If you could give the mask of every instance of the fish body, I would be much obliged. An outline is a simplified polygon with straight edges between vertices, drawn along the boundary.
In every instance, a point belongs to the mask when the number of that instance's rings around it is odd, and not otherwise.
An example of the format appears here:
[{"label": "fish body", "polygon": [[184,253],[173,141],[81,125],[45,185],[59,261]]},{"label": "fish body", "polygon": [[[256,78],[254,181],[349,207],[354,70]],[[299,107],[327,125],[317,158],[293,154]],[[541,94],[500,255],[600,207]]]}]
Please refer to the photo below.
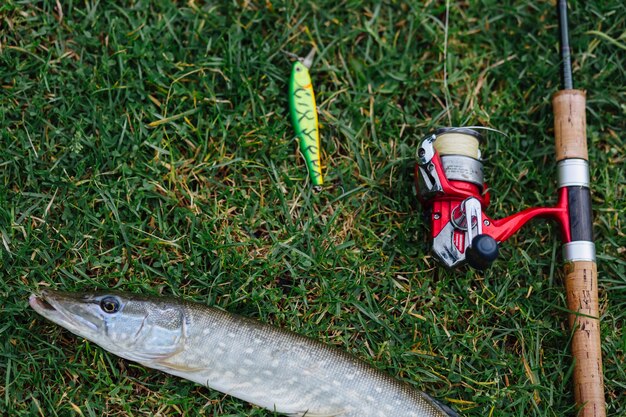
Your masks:
[{"label": "fish body", "polygon": [[96,293],[80,294],[45,291],[39,296],[31,295],[29,303],[39,314],[78,335],[121,357],[201,384],[273,411],[291,416],[324,417],[441,417],[458,416],[452,410],[409,386],[373,368],[345,352],[292,332],[206,306],[170,298],[148,297],[124,293]]},{"label": "fish body", "polygon": [[305,160],[311,182],[316,189],[320,189],[323,184],[323,180],[321,168],[321,153],[317,109],[315,100],[315,96],[309,71],[315,49],[314,48],[306,59],[295,61],[292,69],[289,86],[289,100],[292,122],[298,138],[300,150]]}]

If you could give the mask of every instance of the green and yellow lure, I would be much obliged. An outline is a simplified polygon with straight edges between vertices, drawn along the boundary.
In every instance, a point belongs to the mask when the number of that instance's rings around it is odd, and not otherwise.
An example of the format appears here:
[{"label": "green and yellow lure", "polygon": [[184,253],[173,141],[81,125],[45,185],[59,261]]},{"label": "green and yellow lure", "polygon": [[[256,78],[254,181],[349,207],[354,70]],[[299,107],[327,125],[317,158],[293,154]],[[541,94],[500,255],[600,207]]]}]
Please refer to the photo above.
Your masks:
[{"label": "green and yellow lure", "polygon": [[293,125],[299,140],[299,144],[300,150],[305,160],[309,175],[314,188],[319,191],[323,183],[321,168],[321,152],[318,123],[318,117],[313,88],[309,72],[315,52],[313,48],[306,58],[300,59],[294,63],[291,75],[289,89],[289,97],[290,109]]}]

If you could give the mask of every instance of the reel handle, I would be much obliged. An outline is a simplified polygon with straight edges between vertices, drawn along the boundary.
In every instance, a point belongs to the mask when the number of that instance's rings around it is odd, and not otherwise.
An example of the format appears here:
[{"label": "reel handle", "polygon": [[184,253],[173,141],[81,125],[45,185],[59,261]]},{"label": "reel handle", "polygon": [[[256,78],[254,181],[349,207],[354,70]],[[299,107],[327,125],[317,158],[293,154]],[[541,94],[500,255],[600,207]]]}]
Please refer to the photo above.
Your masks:
[{"label": "reel handle", "polygon": [[466,252],[467,263],[472,267],[479,270],[484,270],[488,268],[498,256],[499,252],[498,245],[495,239],[489,235],[485,234],[479,234],[473,238],[469,247]]}]

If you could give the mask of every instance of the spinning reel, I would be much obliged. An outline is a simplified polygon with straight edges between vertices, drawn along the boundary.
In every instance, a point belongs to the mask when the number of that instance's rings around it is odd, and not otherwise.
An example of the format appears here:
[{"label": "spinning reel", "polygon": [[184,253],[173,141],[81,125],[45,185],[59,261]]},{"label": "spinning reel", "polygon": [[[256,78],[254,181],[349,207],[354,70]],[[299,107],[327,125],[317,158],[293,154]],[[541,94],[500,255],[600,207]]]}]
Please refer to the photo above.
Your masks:
[{"label": "spinning reel", "polygon": [[[483,137],[478,131],[471,128],[457,127],[459,128],[442,128],[427,136],[422,140],[417,153],[418,161],[415,168],[416,187],[419,200],[429,213],[434,254],[442,263],[451,268],[467,263],[474,268],[482,270],[490,266],[498,255],[498,244],[508,239],[530,220],[536,217],[549,217],[555,219],[561,227],[565,243],[570,241],[569,231],[568,198],[564,188],[559,188],[559,198],[556,206],[530,208],[500,220],[495,220],[485,214],[490,202],[488,186],[483,179],[483,169],[479,147]],[[563,168],[559,166],[559,175]]]}]

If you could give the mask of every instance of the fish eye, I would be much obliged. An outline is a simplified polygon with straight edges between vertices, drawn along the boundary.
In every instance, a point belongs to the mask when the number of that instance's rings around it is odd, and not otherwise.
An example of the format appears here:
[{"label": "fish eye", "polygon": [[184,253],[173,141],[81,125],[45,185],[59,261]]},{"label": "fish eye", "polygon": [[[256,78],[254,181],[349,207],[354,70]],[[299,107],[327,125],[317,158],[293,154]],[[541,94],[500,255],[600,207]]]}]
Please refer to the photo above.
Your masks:
[{"label": "fish eye", "polygon": [[119,311],[120,305],[120,304],[119,300],[114,297],[104,297],[100,302],[100,308],[105,312],[109,314],[117,313],[115,312]]}]

